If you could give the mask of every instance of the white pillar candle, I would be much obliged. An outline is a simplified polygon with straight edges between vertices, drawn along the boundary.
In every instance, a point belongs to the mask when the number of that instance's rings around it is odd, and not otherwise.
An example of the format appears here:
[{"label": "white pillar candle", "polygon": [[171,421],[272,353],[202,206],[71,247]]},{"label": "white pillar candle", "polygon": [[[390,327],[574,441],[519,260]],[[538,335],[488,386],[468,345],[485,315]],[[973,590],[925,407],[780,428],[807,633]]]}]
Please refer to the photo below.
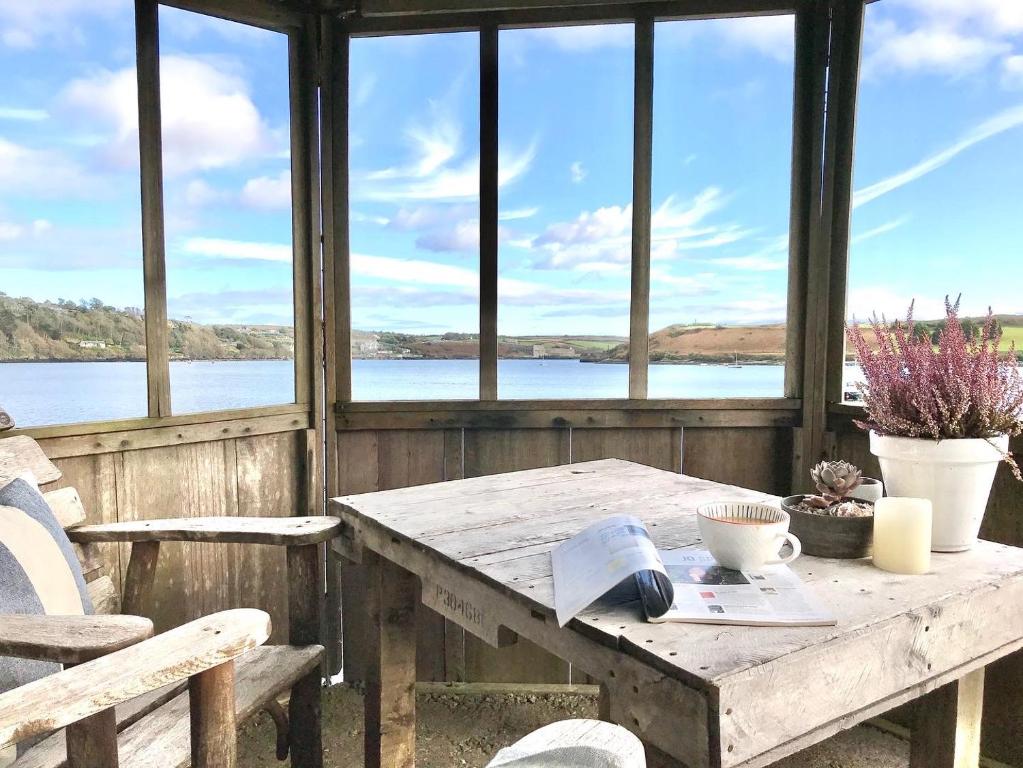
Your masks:
[{"label": "white pillar candle", "polygon": [[873,562],[879,569],[902,574],[924,574],[930,569],[931,530],[932,526],[932,505],[930,500],[914,498],[887,497],[878,499],[874,506]]}]

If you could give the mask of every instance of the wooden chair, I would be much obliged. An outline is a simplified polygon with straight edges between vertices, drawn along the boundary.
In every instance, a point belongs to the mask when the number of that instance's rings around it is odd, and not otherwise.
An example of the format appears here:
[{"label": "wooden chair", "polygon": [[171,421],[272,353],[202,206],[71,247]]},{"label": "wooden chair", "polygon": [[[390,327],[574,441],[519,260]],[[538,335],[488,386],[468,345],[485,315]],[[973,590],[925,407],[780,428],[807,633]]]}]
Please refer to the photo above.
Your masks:
[{"label": "wooden chair", "polygon": [[[80,665],[0,694],[0,748],[65,727],[70,768],[117,768],[119,764],[117,722],[125,716],[119,704],[137,711],[140,701],[164,699],[182,683],[188,685],[190,737],[191,764],[197,768],[235,768],[237,749],[234,686],[235,660],[261,645],[270,635],[270,616],[261,610],[241,609],[216,614],[187,624],[146,641],[152,630],[150,621],[133,617],[5,616],[0,628],[0,654]],[[148,765],[175,765],[179,762],[158,760]],[[127,755],[120,765],[136,763]]]},{"label": "wooden chair", "polygon": [[[62,472],[47,458],[38,444],[26,435],[0,437],[0,480],[31,471],[78,552],[96,614],[139,614],[151,595],[161,541],[279,545],[287,548],[287,574],[289,597],[289,645],[260,647],[238,659],[235,672],[235,713],[240,723],[264,709],[272,716],[278,731],[277,754],[282,761],[290,751],[293,768],[318,768],[322,765],[320,692],[323,647],[318,645],[323,578],[320,572],[320,545],[337,535],[341,522],[333,517],[289,518],[252,518],[232,517],[153,520],[84,526],[86,514],[78,493],[71,487],[46,492],[45,485],[59,480]],[[189,766],[192,753],[189,738],[189,702],[182,689],[168,688],[116,708],[122,767],[159,765],[168,768]],[[16,761],[15,768],[57,768],[63,765],[66,750],[64,733],[58,733],[29,750]],[[97,544],[109,542],[131,543],[131,552],[121,596],[103,570]],[[276,700],[290,689],[291,695],[287,714]]]}]

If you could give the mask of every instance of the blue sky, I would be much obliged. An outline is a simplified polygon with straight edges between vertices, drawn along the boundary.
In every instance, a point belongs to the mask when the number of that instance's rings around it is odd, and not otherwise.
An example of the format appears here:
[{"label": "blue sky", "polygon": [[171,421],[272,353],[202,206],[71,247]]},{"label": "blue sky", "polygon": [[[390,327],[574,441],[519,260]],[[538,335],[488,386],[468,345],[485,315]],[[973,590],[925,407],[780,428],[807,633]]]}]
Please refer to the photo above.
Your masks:
[{"label": "blue sky", "polygon": [[[898,314],[916,296],[920,315],[937,315],[943,294],[963,291],[967,310],[1023,311],[1019,288],[1023,215],[1023,4],[996,0],[881,0],[868,8],[858,133],[849,312]],[[0,291],[42,299],[99,297],[120,307],[142,305],[132,4],[126,0],[0,1]],[[656,34],[652,329],[676,322],[769,322],[785,317],[793,20],[774,18],[658,23]],[[627,334],[631,218],[632,30],[628,25],[501,32],[500,333]],[[351,192],[354,325],[362,329],[421,332],[478,330],[478,38],[475,33],[355,40],[352,46]],[[286,42],[281,35],[163,8],[162,12],[169,307],[172,316],[208,322],[291,322],[291,287]]]}]

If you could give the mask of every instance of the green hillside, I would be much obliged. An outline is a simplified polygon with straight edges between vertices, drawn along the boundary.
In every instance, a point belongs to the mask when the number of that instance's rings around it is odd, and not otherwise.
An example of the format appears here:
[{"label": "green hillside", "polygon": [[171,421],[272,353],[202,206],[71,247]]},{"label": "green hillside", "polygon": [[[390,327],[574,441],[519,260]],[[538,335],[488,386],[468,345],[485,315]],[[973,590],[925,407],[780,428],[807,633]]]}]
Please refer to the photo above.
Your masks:
[{"label": "green hillside", "polygon": [[[61,361],[145,360],[145,331],[142,311],[135,308],[120,309],[106,305],[98,299],[76,303],[70,301],[38,302],[25,298],[12,298],[0,292],[0,361],[56,360]],[[171,359],[208,360],[252,360],[291,359],[294,347],[293,331],[290,327],[268,326],[205,325],[172,319],[169,323],[169,344]]]}]

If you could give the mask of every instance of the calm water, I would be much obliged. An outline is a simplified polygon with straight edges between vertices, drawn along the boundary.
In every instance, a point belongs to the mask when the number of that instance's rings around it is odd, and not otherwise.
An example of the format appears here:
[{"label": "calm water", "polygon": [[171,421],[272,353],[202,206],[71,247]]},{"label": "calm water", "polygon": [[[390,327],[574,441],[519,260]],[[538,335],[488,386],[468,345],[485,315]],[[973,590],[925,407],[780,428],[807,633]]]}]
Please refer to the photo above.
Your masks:
[{"label": "calm water", "polygon": [[[22,426],[140,417],[146,415],[145,365],[141,363],[0,363],[0,403]],[[171,362],[172,397],[175,414],[286,403],[294,400],[293,366],[290,361],[259,361],[251,362]],[[474,399],[478,392],[478,363],[471,360],[356,360],[353,376],[356,400]],[[509,399],[620,398],[627,397],[627,365],[591,364],[559,360],[506,360],[499,363],[500,397]],[[649,393],[652,398],[741,397],[774,397],[782,395],[783,366],[745,366],[737,369],[724,366],[654,365],[650,370]]]}]

